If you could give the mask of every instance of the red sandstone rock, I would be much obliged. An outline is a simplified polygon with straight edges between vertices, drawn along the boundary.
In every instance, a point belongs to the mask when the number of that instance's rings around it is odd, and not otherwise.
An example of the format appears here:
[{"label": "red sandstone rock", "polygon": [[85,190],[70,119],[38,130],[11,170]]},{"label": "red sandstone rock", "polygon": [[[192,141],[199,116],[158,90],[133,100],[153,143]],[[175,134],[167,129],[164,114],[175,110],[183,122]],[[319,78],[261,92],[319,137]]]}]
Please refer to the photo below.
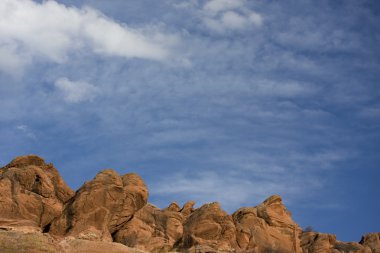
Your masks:
[{"label": "red sandstone rock", "polygon": [[235,227],[231,216],[221,209],[220,205],[215,202],[213,203],[207,204],[197,209],[188,217],[184,223],[184,231],[183,236],[177,246],[179,250],[190,249],[195,249],[199,245],[206,246],[215,250],[229,251],[237,248]]},{"label": "red sandstone rock", "polygon": [[[39,249],[54,253],[59,252],[73,253],[84,252],[127,252],[141,250],[152,252],[159,252],[175,250],[183,252],[205,252],[302,253],[380,253],[380,233],[366,234],[359,243],[338,241],[334,235],[312,232],[302,232],[299,226],[292,220],[290,212],[286,209],[279,196],[272,196],[256,207],[247,207],[239,209],[231,215],[222,210],[218,203],[207,204],[195,210],[193,201],[187,202],[181,209],[175,201],[163,210],[147,203],[148,191],[142,179],[137,174],[128,174],[121,176],[112,170],[103,170],[91,181],[86,183],[75,193],[66,185],[53,165],[45,163],[43,159],[37,156],[23,156],[15,159],[0,170],[0,251],[14,252],[14,241],[21,240],[25,241],[26,252],[40,252]],[[111,241],[118,242],[134,248],[129,248]],[[50,234],[39,233],[43,229]]]},{"label": "red sandstone rock", "polygon": [[34,155],[23,156],[18,157],[4,167],[0,169],[0,226],[26,226],[38,228],[43,228],[50,223],[53,219],[61,214],[64,203],[68,201],[75,193],[68,187],[52,164],[46,164],[42,158]]},{"label": "red sandstone rock", "polygon": [[379,239],[380,237],[380,233],[374,233],[365,235],[359,243],[355,242],[343,242],[336,240],[336,236],[329,234],[314,232],[304,232],[302,235],[301,245],[304,253],[360,253],[380,253],[380,243]]},{"label": "red sandstone rock", "polygon": [[182,224],[184,219],[183,215],[177,211],[166,210],[162,210],[150,204],[147,204],[135,214],[132,220],[127,223],[114,235],[114,241],[119,242],[131,247],[151,252],[168,251],[173,249],[174,245],[182,236],[183,232],[183,228]]},{"label": "red sandstone rock", "polygon": [[93,180],[84,184],[66,206],[61,216],[52,223],[50,232],[57,235],[70,235],[85,239],[112,241],[112,235],[126,223],[131,219],[134,213],[145,205],[147,200],[148,194],[147,188],[141,178],[135,174],[128,174],[121,176],[112,170],[104,170],[96,175]]},{"label": "red sandstone rock", "polygon": [[299,227],[291,218],[290,212],[284,206],[280,197],[275,195],[267,199],[263,203],[256,207],[241,208],[232,215],[236,228],[236,236],[238,245],[241,251],[260,252],[277,252],[286,253],[301,252],[299,238],[301,231]]},{"label": "red sandstone rock", "polygon": [[370,233],[365,235],[364,235],[361,240],[360,243],[361,244],[365,247],[367,247],[372,250],[373,253],[380,253],[380,233]]},{"label": "red sandstone rock", "polygon": [[194,213],[194,208],[195,202],[193,201],[190,201],[186,202],[180,211],[184,216],[189,216],[193,211]]}]

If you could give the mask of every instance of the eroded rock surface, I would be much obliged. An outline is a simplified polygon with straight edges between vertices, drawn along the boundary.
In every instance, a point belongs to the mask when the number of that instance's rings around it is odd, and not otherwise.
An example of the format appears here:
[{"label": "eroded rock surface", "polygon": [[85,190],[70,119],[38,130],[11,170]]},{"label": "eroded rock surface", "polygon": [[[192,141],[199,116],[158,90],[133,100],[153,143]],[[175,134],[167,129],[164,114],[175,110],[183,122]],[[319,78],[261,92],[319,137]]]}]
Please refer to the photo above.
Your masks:
[{"label": "eroded rock surface", "polygon": [[369,233],[365,235],[364,235],[359,243],[366,247],[370,248],[374,253],[380,253],[380,233]]},{"label": "eroded rock surface", "polygon": [[148,192],[146,185],[138,175],[132,173],[122,176],[110,169],[102,171],[92,180],[86,183],[75,193],[68,187],[52,164],[46,164],[42,158],[32,155],[15,158],[12,162],[0,169],[0,252],[37,252],[65,252],[69,253],[88,252],[167,252],[171,251],[200,253],[223,252],[282,253],[380,253],[380,233],[371,233],[364,236],[360,242],[342,242],[337,240],[335,236],[316,232],[303,232],[284,205],[280,196],[274,195],[256,207],[244,207],[229,215],[215,202],[195,208],[195,201],[189,201],[181,208],[175,201],[162,210],[151,204],[147,204]]},{"label": "eroded rock surface", "polygon": [[201,245],[209,247],[215,250],[229,251],[237,248],[235,226],[231,216],[221,209],[219,203],[215,202],[214,203],[206,204],[194,211],[186,220],[183,225],[184,229],[183,237],[181,239],[178,243],[177,248],[181,250],[196,248],[197,245]]},{"label": "eroded rock surface", "polygon": [[55,218],[61,214],[64,205],[75,193],[68,187],[52,164],[46,164],[42,158],[33,155],[18,157],[7,165],[0,169],[0,226],[28,226],[32,228],[42,229],[50,223]]},{"label": "eroded rock surface", "polygon": [[114,238],[116,242],[122,243],[130,247],[136,248],[147,251],[152,252],[167,251],[173,249],[174,244],[183,236],[183,228],[182,224],[184,220],[184,216],[179,211],[165,210],[161,210],[153,205],[147,204],[134,215],[133,219],[127,223],[115,234]]},{"label": "eroded rock surface", "polygon": [[342,242],[337,240],[335,235],[315,232],[304,232],[302,235],[302,240],[301,245],[304,253],[380,253],[380,243],[379,239],[380,237],[380,233],[373,233],[365,235],[359,243],[355,242]]},{"label": "eroded rock surface", "polygon": [[68,235],[91,240],[97,240],[112,241],[112,234],[118,230],[127,222],[132,218],[133,214],[147,203],[148,192],[145,184],[139,176],[135,174],[128,174],[121,176],[115,171],[109,169],[99,172],[93,180],[86,183],[79,189],[69,203],[67,203],[61,216],[52,223],[50,232],[57,235]]},{"label": "eroded rock surface", "polygon": [[287,253],[300,252],[300,243],[299,238],[301,231],[299,227],[291,218],[291,214],[284,206],[280,197],[275,195],[269,198],[257,207],[242,208],[236,211],[232,216],[236,226],[237,240],[238,245],[241,250],[248,250],[252,252],[280,252]]}]

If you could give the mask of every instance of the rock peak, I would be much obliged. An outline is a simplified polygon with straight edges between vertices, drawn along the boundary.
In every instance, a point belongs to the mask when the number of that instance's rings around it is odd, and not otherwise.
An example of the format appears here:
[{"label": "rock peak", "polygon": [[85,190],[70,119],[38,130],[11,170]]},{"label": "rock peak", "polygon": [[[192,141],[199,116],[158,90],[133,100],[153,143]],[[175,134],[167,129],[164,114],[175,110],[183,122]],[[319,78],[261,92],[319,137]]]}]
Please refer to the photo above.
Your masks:
[{"label": "rock peak", "polygon": [[33,166],[31,165],[42,167],[40,166],[46,165],[44,159],[36,155],[32,155],[33,154],[29,155],[21,156],[15,158],[8,164],[3,168],[17,167],[20,168],[28,166]]}]

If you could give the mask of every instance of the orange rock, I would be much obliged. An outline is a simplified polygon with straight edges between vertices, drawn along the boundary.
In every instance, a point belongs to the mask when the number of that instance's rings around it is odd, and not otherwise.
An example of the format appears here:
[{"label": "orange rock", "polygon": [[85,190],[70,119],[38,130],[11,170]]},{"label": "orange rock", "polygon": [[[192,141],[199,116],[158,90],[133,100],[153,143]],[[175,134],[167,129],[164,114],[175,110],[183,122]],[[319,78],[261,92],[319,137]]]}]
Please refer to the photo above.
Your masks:
[{"label": "orange rock", "polygon": [[380,253],[380,233],[370,233],[365,235],[364,235],[361,240],[360,243],[361,244],[366,248],[367,248],[371,249],[373,253]]},{"label": "orange rock", "polygon": [[112,235],[126,223],[131,219],[134,213],[145,205],[147,200],[148,194],[147,188],[141,178],[135,174],[127,174],[121,177],[119,174],[112,170],[108,169],[98,173],[93,180],[84,184],[76,193],[69,203],[67,203],[61,216],[52,223],[50,232],[57,235],[70,235],[82,238],[92,238],[92,240],[97,240],[112,241]]},{"label": "orange rock", "polygon": [[194,213],[194,208],[195,202],[193,201],[190,201],[186,202],[180,211],[184,216],[189,216],[193,211]]},{"label": "orange rock", "polygon": [[190,249],[194,249],[199,245],[211,248],[215,250],[229,251],[237,248],[235,227],[231,216],[221,209],[219,203],[213,202],[215,203],[206,204],[196,210],[188,217],[184,223],[184,231],[183,236],[176,246],[179,250]]},{"label": "orange rock", "polygon": [[15,252],[15,241],[23,241],[24,252],[39,252],[43,249],[49,249],[49,252],[111,252],[161,252],[174,251],[201,253],[209,252],[296,253],[380,253],[380,233],[366,234],[359,243],[338,241],[334,235],[302,231],[282,202],[281,196],[272,196],[256,207],[242,207],[231,215],[223,211],[218,203],[206,204],[194,210],[195,202],[189,201],[181,209],[175,201],[162,210],[151,204],[147,204],[148,192],[146,185],[138,175],[132,173],[122,176],[110,169],[102,171],[92,180],[86,183],[75,193],[66,185],[53,165],[45,163],[43,159],[37,156],[30,155],[16,158],[12,162],[0,169],[0,249]]},{"label": "orange rock", "polygon": [[183,231],[182,225],[184,218],[182,214],[176,211],[166,210],[168,209],[162,210],[150,204],[147,204],[135,214],[132,220],[125,224],[125,226],[116,233],[114,237],[115,241],[119,242],[131,247],[151,252],[166,251],[171,250],[176,242],[182,237]]},{"label": "orange rock", "polygon": [[177,202],[172,202],[165,210],[176,212],[179,212],[181,209],[178,204]]},{"label": "orange rock", "polygon": [[34,155],[16,157],[12,162],[0,169],[0,226],[25,226],[43,228],[49,224],[52,220],[61,214],[64,205],[75,193],[68,187],[52,164],[46,164],[42,158]]},{"label": "orange rock", "polygon": [[336,236],[329,234],[314,232],[304,232],[302,235],[301,245],[304,253],[347,253],[345,252],[354,253],[380,253],[380,244],[379,237],[380,233],[376,233],[365,235],[359,243],[355,242],[343,242],[336,240]]},{"label": "orange rock", "polygon": [[267,199],[263,203],[256,207],[240,208],[232,215],[236,228],[236,236],[238,245],[241,251],[260,252],[281,252],[286,253],[301,252],[299,238],[301,231],[299,227],[291,218],[291,214],[284,206],[280,197],[276,195]]}]

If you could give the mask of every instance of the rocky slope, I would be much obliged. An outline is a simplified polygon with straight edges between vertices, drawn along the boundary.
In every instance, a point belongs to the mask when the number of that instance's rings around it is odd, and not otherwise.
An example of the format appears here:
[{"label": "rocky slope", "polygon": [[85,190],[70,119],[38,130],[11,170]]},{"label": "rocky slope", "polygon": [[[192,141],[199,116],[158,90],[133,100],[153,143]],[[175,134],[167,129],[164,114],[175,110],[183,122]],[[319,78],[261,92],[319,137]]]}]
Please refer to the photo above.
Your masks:
[{"label": "rocky slope", "polygon": [[225,212],[218,203],[210,203],[194,209],[194,202],[189,201],[182,208],[175,202],[164,209],[160,209],[147,202],[148,190],[142,179],[136,174],[121,175],[110,169],[102,171],[92,180],[85,183],[76,193],[68,187],[52,164],[46,164],[42,158],[32,155],[19,157],[0,169],[0,252],[63,252],[67,253],[90,252],[167,252],[171,251],[184,252],[210,252],[295,253],[380,253],[380,233],[365,234],[360,242],[339,242],[334,235],[303,231],[292,218],[290,213],[283,204],[280,196],[272,196],[256,207],[245,207],[239,209],[231,215]]}]

